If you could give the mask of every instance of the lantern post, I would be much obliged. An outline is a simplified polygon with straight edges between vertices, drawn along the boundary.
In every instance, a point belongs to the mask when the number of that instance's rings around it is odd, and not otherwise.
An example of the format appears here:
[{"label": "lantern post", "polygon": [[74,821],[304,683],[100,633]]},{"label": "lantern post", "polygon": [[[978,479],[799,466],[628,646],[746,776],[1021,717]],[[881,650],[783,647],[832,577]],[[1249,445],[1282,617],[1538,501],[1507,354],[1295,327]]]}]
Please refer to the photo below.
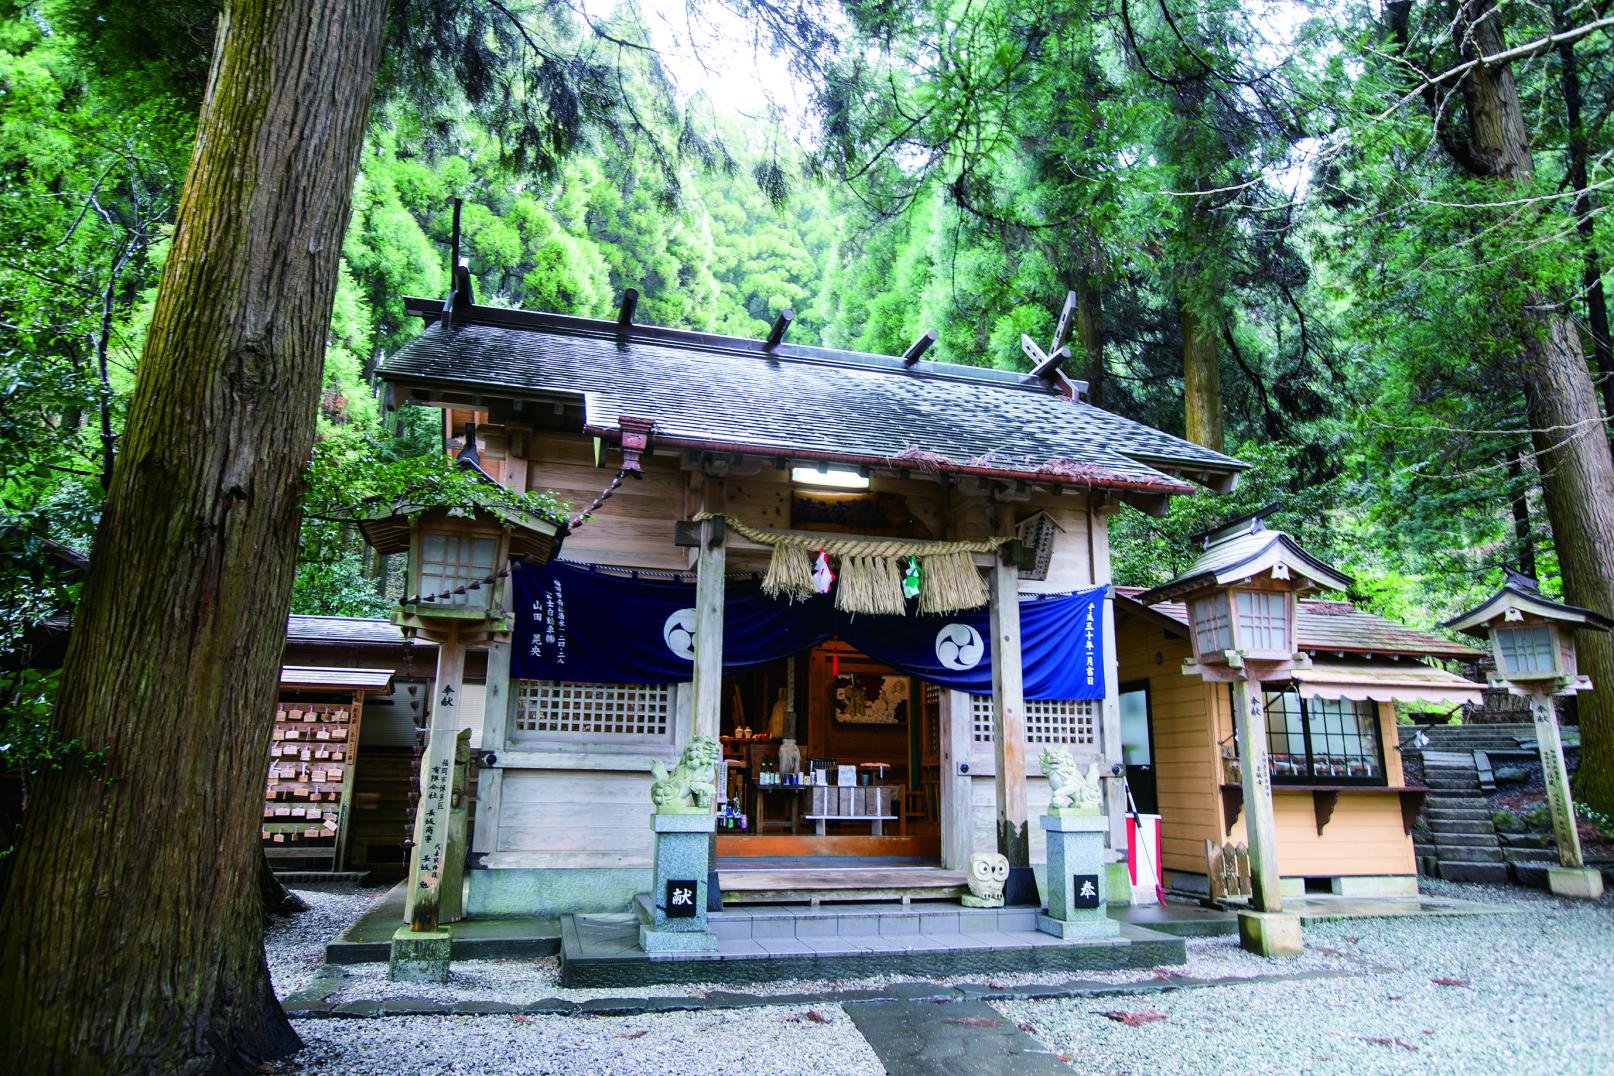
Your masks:
[{"label": "lantern post", "polygon": [[[546,561],[554,551],[560,524],[500,508],[429,506],[412,503],[358,522],[362,534],[380,554],[408,553],[406,593],[391,618],[407,635],[437,642],[438,660],[428,736],[420,770],[420,788],[406,893],[405,924],[394,936],[389,971],[391,978],[418,981],[447,981],[451,938],[444,921],[457,919],[464,871],[454,814],[464,811],[463,792],[456,790],[455,770],[460,738],[460,712],[466,648],[508,642],[513,624],[504,597],[513,558]],[[497,485],[478,465],[473,424],[457,462],[487,483]]]},{"label": "lantern post", "polygon": [[1146,605],[1165,600],[1183,600],[1187,609],[1193,658],[1184,664],[1184,674],[1230,685],[1252,887],[1252,908],[1238,913],[1242,947],[1265,956],[1297,955],[1302,947],[1299,917],[1283,913],[1277,853],[1265,706],[1265,683],[1288,681],[1296,668],[1309,666],[1309,658],[1298,650],[1295,627],[1296,594],[1313,587],[1346,591],[1354,580],[1305,552],[1288,534],[1266,528],[1264,520],[1280,507],[1273,504],[1199,535],[1204,549],[1196,562],[1175,580],[1138,596]]},{"label": "lantern post", "polygon": [[1576,630],[1607,631],[1614,627],[1614,620],[1595,611],[1554,602],[1541,594],[1536,578],[1506,568],[1503,587],[1479,606],[1447,622],[1445,626],[1489,641],[1496,670],[1491,684],[1528,699],[1533,718],[1546,795],[1561,865],[1548,868],[1549,889],[1559,896],[1598,899],[1604,890],[1600,871],[1586,867],[1582,853],[1553,697],[1591,689],[1589,677],[1578,674],[1575,635]]}]

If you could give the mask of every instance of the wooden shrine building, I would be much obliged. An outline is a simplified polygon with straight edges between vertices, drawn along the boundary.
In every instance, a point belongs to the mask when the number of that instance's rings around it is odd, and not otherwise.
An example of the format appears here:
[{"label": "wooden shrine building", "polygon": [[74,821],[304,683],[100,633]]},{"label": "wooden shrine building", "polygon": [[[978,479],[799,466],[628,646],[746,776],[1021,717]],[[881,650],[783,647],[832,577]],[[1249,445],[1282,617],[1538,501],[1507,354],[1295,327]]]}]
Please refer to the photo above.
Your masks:
[{"label": "wooden shrine building", "polygon": [[[1122,706],[1130,685],[1145,681],[1156,706],[1190,688],[1171,636],[1174,614],[1113,593],[1107,522],[1124,503],[1153,514],[1197,486],[1230,491],[1243,463],[1092,406],[1060,368],[1060,339],[1032,374],[946,364],[924,358],[932,333],[897,358],[791,344],[786,315],[764,341],[636,324],[632,292],[611,321],[474,305],[465,274],[450,301],[406,300],[426,329],[379,368],[389,409],[412,403],[441,408],[449,451],[471,450],[481,471],[516,491],[552,491],[573,506],[549,565],[518,567],[503,595],[514,630],[488,639],[467,914],[488,916],[622,911],[651,881],[651,766],[673,766],[693,735],[721,740],[717,880],[723,902],[776,899],[807,886],[854,896],[859,884],[914,897],[955,894],[972,851],[1002,851],[1022,889],[1045,854],[1037,816],[1049,799],[1037,755],[1054,747],[1102,770],[1112,899],[1125,899],[1127,785]],[[1157,781],[1170,877],[1207,873],[1193,845],[1233,824],[1215,773],[1222,730],[1204,716],[1202,759],[1163,746]],[[1342,795],[1318,833],[1361,832],[1357,816],[1397,820],[1372,832],[1412,846],[1398,825],[1405,800],[1390,790],[1364,800]],[[1164,771],[1168,753],[1194,770],[1181,802]],[[1372,873],[1403,875],[1399,851]],[[432,567],[451,593],[455,565]],[[1386,762],[1386,789],[1400,780]]]},{"label": "wooden shrine building", "polygon": [[[407,300],[427,329],[380,367],[388,407],[419,403],[443,408],[451,451],[474,422],[480,468],[514,490],[553,491],[581,510],[626,474],[606,501],[563,536],[558,559],[599,572],[694,582],[695,635],[721,634],[725,586],[769,570],[773,548],[752,536],[801,535],[813,549],[845,540],[984,544],[969,556],[993,615],[992,642],[1018,652],[1020,596],[1098,588],[1110,583],[1107,519],[1125,502],[1153,512],[1197,483],[1229,490],[1242,463],[1094,407],[1055,364],[1036,375],[928,362],[923,338],[901,358],[790,344],[785,318],[764,341],[635,324],[631,298],[615,321],[474,306],[463,291],[450,302]],[[512,676],[511,641],[490,644],[468,914],[522,914],[621,909],[649,884],[651,761],[671,764],[693,733],[722,737],[732,777],[727,793],[745,827],[719,829],[720,864],[760,855],[809,865],[817,856],[895,856],[960,872],[972,851],[1004,847],[1017,867],[1040,858],[1040,832],[1026,822],[1046,798],[1035,756],[1042,746],[1066,746],[1080,759],[1120,764],[1117,698],[1025,701],[1018,662],[995,662],[989,691],[939,690],[830,638],[787,660],[725,671],[722,644],[695,648],[687,682],[524,680]],[[865,766],[888,797],[815,810],[809,792],[764,792],[785,739],[794,740],[803,763]],[[1102,602],[1102,660],[1114,684],[1113,602]],[[1120,847],[1124,791],[1107,780],[1114,846]]]}]

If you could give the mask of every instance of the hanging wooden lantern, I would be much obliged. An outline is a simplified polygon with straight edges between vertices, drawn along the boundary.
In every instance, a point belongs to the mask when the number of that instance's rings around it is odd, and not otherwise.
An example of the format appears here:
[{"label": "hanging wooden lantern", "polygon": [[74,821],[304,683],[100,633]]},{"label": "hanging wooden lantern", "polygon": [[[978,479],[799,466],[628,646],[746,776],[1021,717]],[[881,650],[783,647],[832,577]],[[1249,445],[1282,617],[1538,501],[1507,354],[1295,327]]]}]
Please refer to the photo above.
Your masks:
[{"label": "hanging wooden lantern", "polygon": [[1057,533],[1063,532],[1063,528],[1045,511],[1039,511],[1017,524],[1017,536],[1021,549],[1019,564],[1021,579],[1040,581],[1047,578]]},{"label": "hanging wooden lantern", "polygon": [[429,626],[430,621],[473,621],[500,617],[510,558],[525,558],[543,563],[553,552],[558,525],[529,518],[520,518],[486,509],[449,509],[439,508],[369,519],[358,524],[367,541],[381,554],[408,553],[406,594],[394,619],[403,626]]}]

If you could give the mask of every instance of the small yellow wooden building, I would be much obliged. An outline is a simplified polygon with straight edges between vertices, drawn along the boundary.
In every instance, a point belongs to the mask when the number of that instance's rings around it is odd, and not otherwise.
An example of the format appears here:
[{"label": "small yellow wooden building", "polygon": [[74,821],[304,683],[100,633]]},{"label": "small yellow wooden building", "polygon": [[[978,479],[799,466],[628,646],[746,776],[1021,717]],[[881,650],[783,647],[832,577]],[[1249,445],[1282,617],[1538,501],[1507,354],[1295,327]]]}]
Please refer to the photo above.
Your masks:
[{"label": "small yellow wooden building", "polygon": [[[1411,828],[1428,791],[1405,780],[1396,731],[1396,704],[1477,704],[1482,687],[1428,662],[1478,657],[1468,646],[1405,627],[1340,601],[1301,599],[1296,610],[1296,639],[1311,663],[1286,684],[1265,684],[1279,869],[1285,894],[1322,893],[1361,896],[1415,895],[1417,882]],[[1136,588],[1119,588],[1116,600],[1118,677],[1124,741],[1129,744],[1128,770],[1146,812],[1159,812],[1163,881],[1173,891],[1207,893],[1211,888],[1207,846],[1217,850],[1244,841],[1242,807],[1229,687],[1183,674],[1183,663],[1191,657],[1187,612],[1181,603],[1141,604]],[[1128,735],[1127,722],[1140,722],[1141,734]],[[1149,773],[1140,772],[1139,753],[1148,756]]]}]

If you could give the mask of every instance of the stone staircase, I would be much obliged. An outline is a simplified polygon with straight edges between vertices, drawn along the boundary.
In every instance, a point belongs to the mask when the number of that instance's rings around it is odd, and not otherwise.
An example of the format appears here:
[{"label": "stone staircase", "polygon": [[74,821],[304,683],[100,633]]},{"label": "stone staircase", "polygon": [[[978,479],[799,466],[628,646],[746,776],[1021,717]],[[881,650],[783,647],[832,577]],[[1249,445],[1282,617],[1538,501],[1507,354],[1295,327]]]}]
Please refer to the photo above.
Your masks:
[{"label": "stone staircase", "polygon": [[1474,750],[1424,750],[1422,756],[1425,783],[1431,791],[1423,812],[1430,832],[1427,840],[1414,844],[1422,872],[1448,880],[1505,884],[1509,879],[1507,863],[1490,814],[1488,800],[1482,788]]}]

